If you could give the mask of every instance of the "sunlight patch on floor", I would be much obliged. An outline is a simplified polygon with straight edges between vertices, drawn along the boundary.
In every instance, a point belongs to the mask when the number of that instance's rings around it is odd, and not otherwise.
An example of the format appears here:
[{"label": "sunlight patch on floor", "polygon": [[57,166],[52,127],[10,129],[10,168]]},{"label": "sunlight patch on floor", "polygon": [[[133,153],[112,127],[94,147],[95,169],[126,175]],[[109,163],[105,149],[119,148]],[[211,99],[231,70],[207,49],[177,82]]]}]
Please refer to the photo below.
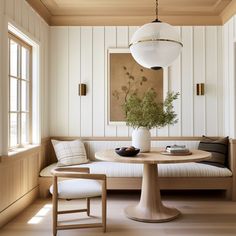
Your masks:
[{"label": "sunlight patch on floor", "polygon": [[52,204],[46,204],[26,223],[31,224],[36,224],[40,223],[43,218],[47,215],[50,210],[51,212],[52,206]]}]

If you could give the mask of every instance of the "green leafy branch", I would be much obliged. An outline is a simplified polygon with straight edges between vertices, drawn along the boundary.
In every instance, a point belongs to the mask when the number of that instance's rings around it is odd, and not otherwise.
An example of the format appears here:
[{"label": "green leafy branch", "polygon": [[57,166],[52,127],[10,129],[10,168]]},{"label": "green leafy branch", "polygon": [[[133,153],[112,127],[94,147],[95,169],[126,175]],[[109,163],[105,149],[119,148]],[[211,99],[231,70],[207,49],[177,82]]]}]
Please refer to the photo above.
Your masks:
[{"label": "green leafy branch", "polygon": [[141,98],[135,93],[131,94],[123,105],[123,108],[126,115],[126,121],[127,125],[134,128],[145,127],[149,129],[156,127],[159,128],[169,125],[177,123],[177,115],[173,109],[173,101],[177,99],[180,93],[168,92],[165,101],[161,103],[156,102],[156,98],[157,94],[153,89],[148,90]]}]

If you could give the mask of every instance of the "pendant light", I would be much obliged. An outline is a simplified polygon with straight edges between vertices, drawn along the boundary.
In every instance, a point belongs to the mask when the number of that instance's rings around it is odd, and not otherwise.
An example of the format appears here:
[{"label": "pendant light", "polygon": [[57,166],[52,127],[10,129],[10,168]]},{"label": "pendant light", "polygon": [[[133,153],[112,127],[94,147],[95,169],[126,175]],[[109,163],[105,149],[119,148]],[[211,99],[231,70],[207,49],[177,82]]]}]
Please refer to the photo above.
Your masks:
[{"label": "pendant light", "polygon": [[130,51],[134,59],[143,67],[157,70],[158,69],[169,66],[179,55],[183,46],[180,40],[180,36],[174,27],[166,23],[162,22],[158,19],[158,0],[156,0],[156,19],[152,22],[144,25],[137,30],[134,34],[129,45]]}]

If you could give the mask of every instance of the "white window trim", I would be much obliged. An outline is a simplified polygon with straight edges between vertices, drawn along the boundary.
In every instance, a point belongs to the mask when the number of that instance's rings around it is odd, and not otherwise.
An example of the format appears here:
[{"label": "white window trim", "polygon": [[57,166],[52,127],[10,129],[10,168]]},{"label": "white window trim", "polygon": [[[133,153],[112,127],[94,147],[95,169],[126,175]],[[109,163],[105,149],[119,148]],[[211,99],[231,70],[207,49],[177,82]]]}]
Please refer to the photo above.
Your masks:
[{"label": "white window trim", "polygon": [[[8,19],[7,20],[7,33],[9,32],[8,31],[14,34],[20,38],[31,46],[32,46],[32,144],[25,147],[26,150],[35,147],[35,145],[39,145],[41,141],[40,136],[41,138],[40,127],[40,79],[39,81],[40,75],[40,43],[32,37],[20,27],[18,27],[15,23]],[[3,148],[3,154],[8,155],[12,155],[12,151],[9,151],[9,146],[8,142],[5,142]],[[8,141],[8,131],[5,130],[4,135],[4,139]],[[4,127],[8,127],[8,119],[4,119]],[[17,149],[14,149],[14,153],[23,151],[19,148],[15,148]],[[4,76],[4,80],[5,78],[8,82],[8,76]],[[8,93],[8,88],[7,86],[5,92],[6,93]],[[8,61],[8,58],[4,58],[6,60]],[[9,105],[7,103],[7,110]],[[8,94],[4,94],[7,95],[8,98]]]}]

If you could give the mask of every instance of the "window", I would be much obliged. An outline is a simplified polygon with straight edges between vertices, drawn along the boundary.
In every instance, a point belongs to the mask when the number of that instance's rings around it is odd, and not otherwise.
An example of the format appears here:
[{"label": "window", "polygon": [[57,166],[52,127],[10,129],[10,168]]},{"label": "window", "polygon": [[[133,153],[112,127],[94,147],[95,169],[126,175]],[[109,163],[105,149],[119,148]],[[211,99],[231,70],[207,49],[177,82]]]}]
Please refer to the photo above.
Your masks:
[{"label": "window", "polygon": [[32,47],[14,35],[9,33],[8,41],[9,49],[9,112],[9,120],[8,124],[9,138],[9,148],[22,147],[32,142],[32,136],[31,132],[32,128],[32,80],[31,76],[32,56]]}]

